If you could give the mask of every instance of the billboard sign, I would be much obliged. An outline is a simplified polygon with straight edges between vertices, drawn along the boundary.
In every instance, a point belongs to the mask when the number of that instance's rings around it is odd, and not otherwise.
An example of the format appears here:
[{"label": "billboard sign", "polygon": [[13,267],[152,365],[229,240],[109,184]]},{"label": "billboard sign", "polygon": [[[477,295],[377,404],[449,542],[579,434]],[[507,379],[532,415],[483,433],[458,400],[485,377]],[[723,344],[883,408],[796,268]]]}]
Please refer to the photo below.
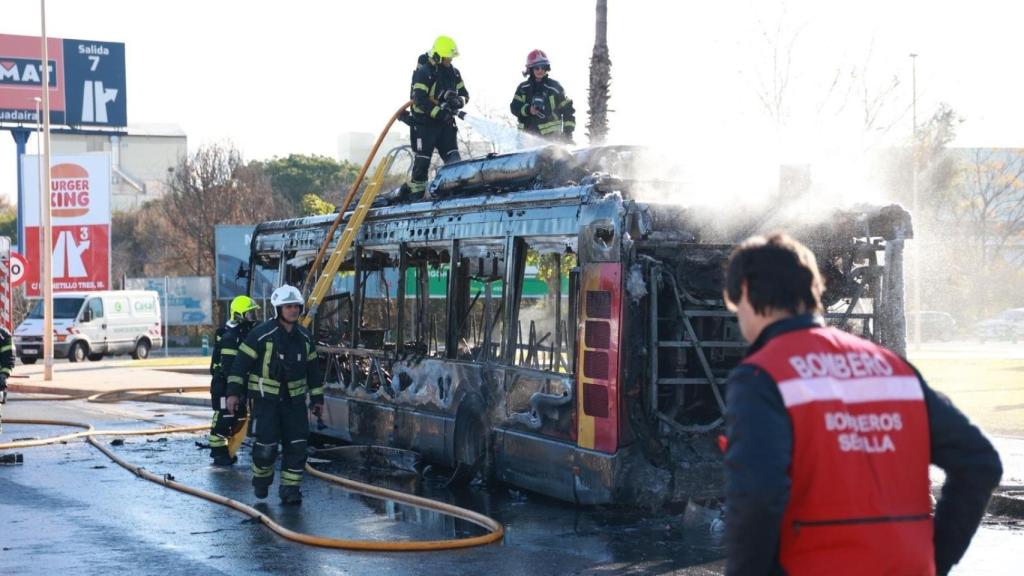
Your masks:
[{"label": "billboard sign", "polygon": [[216,262],[216,292],[218,300],[230,300],[239,295],[246,295],[247,278],[239,278],[240,267],[248,270],[248,264],[251,240],[255,226],[249,225],[216,225],[215,230]]},{"label": "billboard sign", "polygon": [[[47,38],[51,122],[55,124],[122,127],[127,125],[125,50],[124,43],[68,39]],[[43,83],[41,59],[41,39],[37,37],[0,34],[0,123],[37,123],[34,97],[40,96]]]},{"label": "billboard sign", "polygon": [[[52,271],[54,292],[105,290],[110,289],[110,163],[107,153],[52,157],[50,202],[51,210]],[[41,239],[39,194],[34,192],[40,189],[37,156],[23,156],[22,172],[26,206],[24,211],[26,255],[29,265],[26,271],[26,298],[41,297],[39,262]]]},{"label": "billboard sign", "polygon": [[164,320],[168,326],[192,326],[213,324],[212,289],[212,279],[208,277],[194,277],[127,278],[126,289],[134,290],[153,290],[159,292],[162,305],[166,300],[167,313]]}]

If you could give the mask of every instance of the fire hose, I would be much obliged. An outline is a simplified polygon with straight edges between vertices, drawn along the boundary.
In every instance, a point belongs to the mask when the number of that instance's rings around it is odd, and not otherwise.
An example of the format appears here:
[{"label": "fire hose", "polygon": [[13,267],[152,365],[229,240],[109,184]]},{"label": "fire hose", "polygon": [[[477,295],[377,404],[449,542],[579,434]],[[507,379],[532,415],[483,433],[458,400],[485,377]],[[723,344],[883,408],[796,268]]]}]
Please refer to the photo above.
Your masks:
[{"label": "fire hose", "polygon": [[[318,470],[307,463],[305,469],[313,476],[353,492],[376,498],[387,499],[461,519],[487,530],[486,534],[471,537],[439,540],[397,541],[338,539],[313,535],[288,529],[253,507],[230,498],[177,482],[170,474],[161,475],[129,463],[96,440],[100,436],[154,435],[193,432],[208,430],[209,425],[158,428],[139,430],[96,430],[91,424],[71,421],[26,419],[8,419],[5,423],[32,425],[64,426],[84,429],[81,431],[47,438],[0,443],[0,450],[27,448],[66,442],[81,438],[105,454],[108,458],[137,476],[172,489],[236,510],[253,518],[283,538],[302,544],[327,548],[366,551],[432,551],[458,549],[486,545],[503,540],[504,532],[502,524],[491,518],[464,508],[352,480]],[[153,394],[182,391],[206,391],[208,387],[186,387],[177,389],[159,388],[128,388],[113,390],[89,396],[88,401],[104,401],[107,396],[141,391]],[[64,400],[82,398],[70,396],[58,398]]]}]

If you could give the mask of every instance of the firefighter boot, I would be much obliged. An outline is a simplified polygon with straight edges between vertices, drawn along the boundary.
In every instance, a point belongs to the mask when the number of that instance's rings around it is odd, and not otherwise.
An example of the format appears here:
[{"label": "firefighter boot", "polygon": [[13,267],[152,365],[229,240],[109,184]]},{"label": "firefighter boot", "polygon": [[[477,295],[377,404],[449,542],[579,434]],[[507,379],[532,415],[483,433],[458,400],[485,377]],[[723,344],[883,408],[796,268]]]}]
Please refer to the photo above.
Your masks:
[{"label": "firefighter boot", "polygon": [[237,458],[230,456],[227,446],[221,446],[219,447],[215,447],[211,449],[211,456],[213,459],[213,466],[232,466],[237,460]]},{"label": "firefighter boot", "polygon": [[298,505],[302,503],[302,495],[298,485],[281,485],[279,488],[279,496],[282,504],[287,505]]},{"label": "firefighter boot", "polygon": [[257,482],[257,478],[253,478],[253,482],[252,482],[254,494],[258,499],[263,499],[267,497],[269,493],[269,483]]},{"label": "firefighter boot", "polygon": [[419,201],[423,200],[425,196],[425,184],[416,182],[412,183],[407,182],[402,184],[399,190],[396,201],[400,203]]}]

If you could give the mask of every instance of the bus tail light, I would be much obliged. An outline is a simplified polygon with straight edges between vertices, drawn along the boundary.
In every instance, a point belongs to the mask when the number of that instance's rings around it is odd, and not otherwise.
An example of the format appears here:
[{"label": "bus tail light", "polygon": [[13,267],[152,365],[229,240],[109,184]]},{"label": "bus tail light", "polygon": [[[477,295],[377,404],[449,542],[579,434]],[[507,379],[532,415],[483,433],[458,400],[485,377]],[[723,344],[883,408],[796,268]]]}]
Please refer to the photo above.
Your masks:
[{"label": "bus tail light", "polygon": [[616,263],[584,264],[581,282],[581,313],[578,367],[577,443],[580,447],[613,453],[617,450],[619,435],[618,383],[619,371],[619,341],[621,330],[621,265]]}]

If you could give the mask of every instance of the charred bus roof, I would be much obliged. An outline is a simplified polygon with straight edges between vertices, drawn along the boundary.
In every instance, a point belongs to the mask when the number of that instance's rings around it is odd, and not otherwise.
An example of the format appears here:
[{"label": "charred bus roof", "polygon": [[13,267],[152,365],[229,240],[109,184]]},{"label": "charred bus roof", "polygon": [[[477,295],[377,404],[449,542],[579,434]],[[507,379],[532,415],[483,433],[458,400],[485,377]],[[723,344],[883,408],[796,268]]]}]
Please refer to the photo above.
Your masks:
[{"label": "charred bus roof", "polygon": [[[570,152],[559,146],[544,147],[462,161],[442,166],[428,186],[430,200],[373,208],[359,237],[361,241],[377,239],[390,234],[395,241],[440,239],[429,232],[471,214],[489,214],[488,218],[515,219],[530,208],[558,209],[580,216],[580,205],[601,201],[630,205],[639,216],[631,233],[635,240],[648,239],[699,244],[734,244],[753,234],[785,230],[807,242],[826,245],[840,239],[859,238],[908,239],[913,237],[910,215],[899,205],[820,209],[812,214],[803,209],[807,202],[782,203],[765,199],[764,206],[721,209],[642,201],[638,192],[643,189],[645,197],[671,198],[679,183],[646,178],[643,171],[645,148],[634,146],[599,146]],[[287,247],[300,249],[313,248],[322,240],[322,231],[336,218],[335,214],[267,222],[257,225],[256,236],[275,236],[275,232],[288,234]],[[412,235],[395,236],[394,231],[374,230],[373,221],[414,221]],[[479,234],[480,227],[463,231]]]}]

